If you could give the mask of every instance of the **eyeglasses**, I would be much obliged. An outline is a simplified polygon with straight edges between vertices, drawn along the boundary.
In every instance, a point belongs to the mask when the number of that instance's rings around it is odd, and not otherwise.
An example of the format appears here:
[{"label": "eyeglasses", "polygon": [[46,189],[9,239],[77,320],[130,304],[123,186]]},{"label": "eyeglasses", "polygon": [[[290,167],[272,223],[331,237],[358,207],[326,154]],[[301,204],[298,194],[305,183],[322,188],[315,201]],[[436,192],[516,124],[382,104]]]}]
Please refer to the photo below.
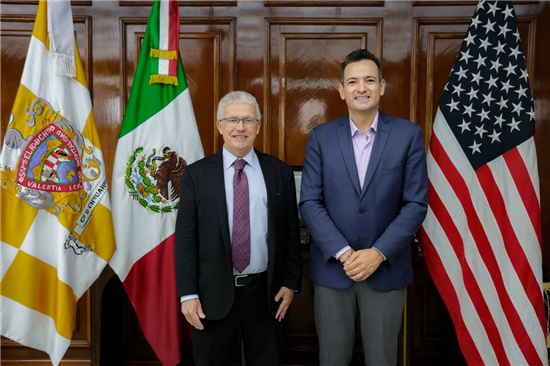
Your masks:
[{"label": "eyeglasses", "polygon": [[226,122],[227,124],[236,126],[237,125],[238,125],[242,120],[244,125],[249,126],[255,125],[259,120],[260,119],[252,118],[244,118],[228,117],[230,118],[225,118],[220,120],[220,122]]}]

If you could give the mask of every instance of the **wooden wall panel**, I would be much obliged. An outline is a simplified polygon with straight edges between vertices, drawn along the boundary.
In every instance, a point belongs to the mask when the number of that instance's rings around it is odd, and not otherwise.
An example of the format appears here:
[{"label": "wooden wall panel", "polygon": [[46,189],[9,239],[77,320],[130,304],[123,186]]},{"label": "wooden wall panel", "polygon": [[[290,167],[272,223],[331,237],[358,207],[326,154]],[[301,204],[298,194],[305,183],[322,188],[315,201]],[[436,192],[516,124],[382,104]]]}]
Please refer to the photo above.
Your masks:
[{"label": "wooden wall panel", "polygon": [[[461,6],[465,5],[470,6],[475,6],[480,2],[476,0],[419,0],[416,1],[412,1],[413,6]],[[520,4],[538,4],[540,1],[513,1],[513,4],[517,5]]]},{"label": "wooden wall panel", "polygon": [[422,258],[413,254],[413,264],[415,279],[414,283],[408,287],[407,296],[407,339],[407,361],[409,365],[436,366],[442,365],[449,366],[465,366],[466,362],[460,351],[451,318],[431,278]]},{"label": "wooden wall panel", "polygon": [[385,1],[369,0],[348,0],[344,1],[338,0],[303,0],[299,1],[285,0],[265,0],[265,6],[289,6],[293,7],[306,6],[344,6],[348,7],[363,6],[383,6]]},{"label": "wooden wall panel", "polygon": [[311,129],[325,122],[347,114],[346,104],[340,100],[338,92],[341,76],[341,68],[342,56],[358,48],[365,47],[377,55],[381,55],[381,40],[382,24],[381,19],[266,19],[267,54],[265,64],[267,65],[265,90],[268,97],[264,106],[264,132],[266,140],[272,142],[268,149],[276,156],[293,166],[302,166],[305,153],[304,149]]},{"label": "wooden wall panel", "polygon": [[[5,4],[11,4],[30,5],[36,5],[40,2],[37,0],[3,0],[2,3]],[[90,6],[92,5],[92,1],[90,0],[72,0],[71,3],[74,6]]]},{"label": "wooden wall panel", "polygon": [[[237,6],[237,0],[201,0],[197,1],[191,0],[178,0],[178,5],[181,6]],[[119,6],[141,6],[152,7],[153,1],[128,0],[119,0]]]}]

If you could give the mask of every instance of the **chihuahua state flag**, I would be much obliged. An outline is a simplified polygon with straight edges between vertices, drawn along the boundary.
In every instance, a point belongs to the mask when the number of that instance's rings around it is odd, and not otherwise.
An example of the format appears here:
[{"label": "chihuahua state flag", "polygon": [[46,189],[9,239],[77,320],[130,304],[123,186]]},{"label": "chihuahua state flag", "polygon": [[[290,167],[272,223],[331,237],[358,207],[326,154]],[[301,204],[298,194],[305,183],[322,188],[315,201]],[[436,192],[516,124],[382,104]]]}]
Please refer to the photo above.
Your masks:
[{"label": "chihuahua state flag", "polygon": [[69,346],[75,326],[77,301],[101,273],[115,250],[115,243],[103,156],[96,129],[93,110],[85,76],[74,34],[70,1],[40,1],[26,61],[2,148],[0,164],[1,194],[0,276],[1,334],[21,344],[47,352],[53,364],[58,365]]},{"label": "chihuahua state flag", "polygon": [[174,260],[175,243],[174,239],[176,218],[180,199],[180,183],[183,170],[190,164],[204,156],[187,83],[178,49],[179,39],[179,17],[177,1],[155,1],[152,8],[118,142],[113,172],[113,203],[115,231],[118,247],[110,262],[111,266],[121,279],[136,312],[145,336],[163,365],[177,365],[181,359],[183,349],[190,336],[190,330],[180,310],[181,306],[177,296]]}]

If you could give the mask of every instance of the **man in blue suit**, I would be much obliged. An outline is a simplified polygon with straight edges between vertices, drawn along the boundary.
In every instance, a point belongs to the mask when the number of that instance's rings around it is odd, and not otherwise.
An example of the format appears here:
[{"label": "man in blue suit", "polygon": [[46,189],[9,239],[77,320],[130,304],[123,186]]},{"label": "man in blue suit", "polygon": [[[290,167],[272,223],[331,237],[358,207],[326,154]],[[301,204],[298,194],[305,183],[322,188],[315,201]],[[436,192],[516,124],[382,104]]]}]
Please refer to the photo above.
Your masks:
[{"label": "man in blue suit", "polygon": [[342,65],[342,83],[339,88],[341,98],[347,102],[349,115],[323,124],[311,130],[302,175],[300,213],[312,236],[310,259],[310,274],[314,284],[315,319],[320,345],[320,364],[330,366],[348,365],[352,358],[357,312],[360,313],[362,340],[366,364],[370,366],[395,365],[397,361],[398,334],[401,327],[406,287],[414,281],[411,259],[411,240],[424,220],[427,210],[428,181],[422,129],[409,121],[384,114],[378,110],[381,96],[385,93],[385,82],[382,78],[379,60],[368,51],[361,49],[350,53]]}]

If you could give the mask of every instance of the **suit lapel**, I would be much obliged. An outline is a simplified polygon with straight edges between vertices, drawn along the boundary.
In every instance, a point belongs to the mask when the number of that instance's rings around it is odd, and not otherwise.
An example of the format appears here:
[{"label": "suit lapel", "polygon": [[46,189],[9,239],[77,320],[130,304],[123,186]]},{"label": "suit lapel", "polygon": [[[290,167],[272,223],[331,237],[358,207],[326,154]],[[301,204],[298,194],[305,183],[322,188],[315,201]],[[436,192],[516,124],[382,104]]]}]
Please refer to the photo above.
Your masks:
[{"label": "suit lapel", "polygon": [[276,225],[275,221],[276,215],[277,195],[276,176],[273,165],[270,162],[270,156],[256,151],[266,186],[267,195],[268,225],[268,234],[267,238],[268,252],[268,262],[272,261],[274,257],[274,253],[276,238],[274,234]]},{"label": "suit lapel", "polygon": [[369,186],[375,173],[386,145],[389,135],[391,128],[388,124],[389,120],[386,115],[380,112],[379,116],[378,129],[376,132],[376,136],[370,160],[368,166],[362,191],[361,196],[365,193]]},{"label": "suit lapel", "polygon": [[355,188],[358,195],[361,193],[360,184],[357,170],[353,148],[351,136],[351,130],[349,124],[349,116],[341,118],[339,122],[341,125],[338,129],[338,139],[341,151],[350,176],[352,182]]},{"label": "suit lapel", "polygon": [[228,223],[227,209],[224,178],[223,156],[221,151],[212,156],[210,161],[211,163],[209,168],[210,182],[212,189],[211,191],[213,196],[218,218],[227,255],[230,261],[232,261],[232,253]]}]

